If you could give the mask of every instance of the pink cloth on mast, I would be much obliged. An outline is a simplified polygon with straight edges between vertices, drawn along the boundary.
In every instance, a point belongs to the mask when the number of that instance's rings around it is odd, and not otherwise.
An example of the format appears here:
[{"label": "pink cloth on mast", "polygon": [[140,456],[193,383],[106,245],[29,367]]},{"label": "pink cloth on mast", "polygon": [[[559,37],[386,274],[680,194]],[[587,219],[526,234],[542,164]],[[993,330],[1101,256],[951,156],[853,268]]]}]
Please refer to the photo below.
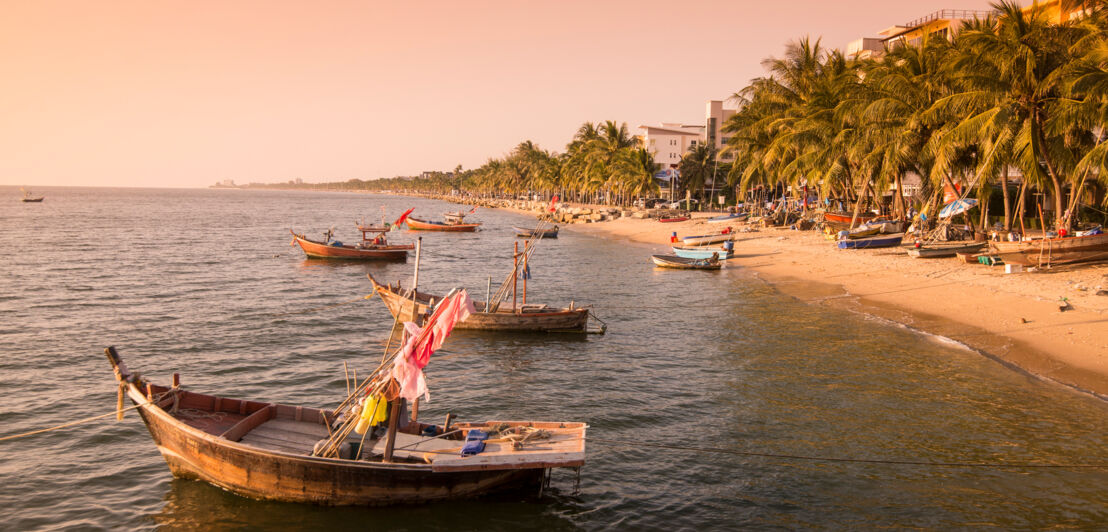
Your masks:
[{"label": "pink cloth on mast", "polygon": [[439,348],[450,334],[456,322],[466,319],[475,309],[467,292],[463,290],[444,302],[434,322],[429,325],[428,336],[420,343],[419,338],[424,329],[409,321],[404,324],[406,336],[401,351],[394,361],[392,375],[400,385],[400,397],[411,401],[422,395],[429,401],[429,393],[422,370],[429,361],[430,356]]}]

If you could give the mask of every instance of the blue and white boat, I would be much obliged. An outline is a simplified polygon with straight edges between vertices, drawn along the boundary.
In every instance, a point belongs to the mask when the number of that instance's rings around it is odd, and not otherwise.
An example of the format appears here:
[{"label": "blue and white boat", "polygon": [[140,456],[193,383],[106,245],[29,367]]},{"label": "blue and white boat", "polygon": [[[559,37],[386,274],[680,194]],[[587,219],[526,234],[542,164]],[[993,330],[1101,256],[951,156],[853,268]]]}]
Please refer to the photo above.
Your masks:
[{"label": "blue and white boat", "polygon": [[725,223],[734,221],[736,222],[743,221],[747,219],[750,213],[731,213],[733,214],[728,214],[714,217],[710,218],[705,222],[710,223]]},{"label": "blue and white boat", "polygon": [[856,249],[877,248],[892,247],[899,246],[902,242],[905,233],[894,233],[896,234],[874,236],[865,238],[840,240],[837,245],[841,249]]}]

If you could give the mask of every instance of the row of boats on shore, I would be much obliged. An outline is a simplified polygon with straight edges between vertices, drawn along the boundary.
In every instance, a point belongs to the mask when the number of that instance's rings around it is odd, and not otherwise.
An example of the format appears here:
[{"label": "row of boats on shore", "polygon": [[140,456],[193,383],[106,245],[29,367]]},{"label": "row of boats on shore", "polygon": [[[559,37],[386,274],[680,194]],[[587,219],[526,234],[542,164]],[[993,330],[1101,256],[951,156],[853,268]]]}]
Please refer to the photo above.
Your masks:
[{"label": "row of boats on shore", "polygon": [[422,370],[454,328],[512,333],[529,332],[587,332],[591,309],[570,304],[563,309],[527,303],[528,261],[540,239],[555,237],[558,231],[541,220],[534,229],[516,229],[525,239],[522,251],[516,241],[512,271],[493,294],[491,278],[485,301],[474,301],[464,289],[436,295],[417,290],[421,242],[392,246],[384,236],[402,224],[415,231],[470,232],[481,224],[465,222],[460,212],[439,223],[410,218],[411,209],[394,223],[377,226],[357,224],[363,241],[351,246],[332,241],[331,230],[324,241],[315,241],[293,232],[293,241],[310,257],[351,260],[403,260],[414,248],[416,273],[411,287],[381,282],[369,274],[369,282],[403,332],[398,345],[390,338],[382,362],[363,380],[347,378],[348,394],[333,410],[227,397],[184,390],[176,373],[171,384],[157,384],[130,369],[113,346],[104,350],[119,382],[118,408],[122,417],[124,397],[131,399],[174,476],[202,480],[244,496],[262,499],[330,505],[390,505],[467,498],[502,490],[541,495],[553,468],[579,468],[585,463],[586,422],[499,420],[457,423],[450,414],[439,424],[419,419],[419,403],[428,397]]},{"label": "row of boats on shore", "polygon": [[[1052,236],[1031,239],[991,240],[942,241],[922,235],[905,244],[909,234],[906,222],[886,219],[876,215],[823,212],[821,223],[825,234],[840,249],[848,250],[904,247],[908,256],[915,258],[940,258],[957,256],[967,263],[986,262],[990,264],[1016,264],[1029,267],[1042,267],[1104,260],[1108,260],[1108,234],[1104,234],[1100,227],[1095,227],[1072,236]],[[650,256],[655,265],[663,268],[716,270],[721,268],[722,262],[734,256],[734,231],[730,226],[720,231],[678,239],[676,231],[671,238],[672,254]],[[731,213],[704,220],[708,223],[751,219],[746,214]]]}]

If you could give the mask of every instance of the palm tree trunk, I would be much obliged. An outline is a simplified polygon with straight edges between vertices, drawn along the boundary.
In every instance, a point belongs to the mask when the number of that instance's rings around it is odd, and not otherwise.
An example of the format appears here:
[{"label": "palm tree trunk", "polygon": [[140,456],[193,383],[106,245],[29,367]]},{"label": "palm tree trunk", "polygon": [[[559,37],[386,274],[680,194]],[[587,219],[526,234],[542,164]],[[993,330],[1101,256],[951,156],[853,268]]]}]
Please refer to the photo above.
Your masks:
[{"label": "palm tree trunk", "polygon": [[868,183],[862,183],[859,189],[858,198],[854,206],[850,227],[850,230],[854,228],[860,213],[862,204],[865,200],[868,187]]},{"label": "palm tree trunk", "polygon": [[1008,188],[1008,167],[1005,163],[1005,169],[1002,178],[1002,192],[1004,207],[1004,231],[1011,231],[1011,221],[1010,200]]},{"label": "palm tree trunk", "polygon": [[[1052,182],[1054,194],[1055,214],[1055,230],[1064,229],[1070,229],[1067,227],[1063,227],[1062,186],[1061,180],[1058,175],[1054,167],[1052,160],[1047,152],[1044,148],[1039,154],[1042,158]],[[1032,129],[1033,133],[1036,136],[1040,146],[1044,146],[1044,141],[1042,137],[1041,126],[1035,118]],[[1046,231],[1045,226],[1042,230]]]}]

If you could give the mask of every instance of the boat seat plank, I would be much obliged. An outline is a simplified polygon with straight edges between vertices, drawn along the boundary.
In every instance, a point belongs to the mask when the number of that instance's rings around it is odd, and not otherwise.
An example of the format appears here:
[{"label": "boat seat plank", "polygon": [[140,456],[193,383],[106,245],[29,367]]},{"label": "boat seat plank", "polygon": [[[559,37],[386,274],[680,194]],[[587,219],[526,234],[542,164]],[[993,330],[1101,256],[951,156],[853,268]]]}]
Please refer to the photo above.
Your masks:
[{"label": "boat seat plank", "polygon": [[[460,447],[464,442],[457,440],[449,440],[441,438],[429,439],[427,437],[397,432],[394,446],[393,457],[401,459],[407,459],[412,458],[422,460],[429,457],[433,462],[440,455],[430,451],[442,451],[456,448],[460,451]],[[370,454],[383,457],[386,445],[386,438],[380,438],[370,450]]]},{"label": "boat seat plank", "polygon": [[273,418],[262,425],[258,428],[277,429],[305,435],[320,439],[328,437],[329,433],[326,426],[316,422],[304,421],[296,421],[288,419],[278,418]]},{"label": "boat seat plank", "polygon": [[311,447],[317,442],[327,436],[320,437],[293,432],[290,432],[275,428],[260,427],[248,433],[250,436],[266,438],[270,440],[286,442],[295,445]]},{"label": "boat seat plank", "polygon": [[249,433],[238,442],[260,448],[307,455],[311,454],[315,441],[309,442],[297,442],[284,439],[271,437],[264,434],[259,434]]}]

